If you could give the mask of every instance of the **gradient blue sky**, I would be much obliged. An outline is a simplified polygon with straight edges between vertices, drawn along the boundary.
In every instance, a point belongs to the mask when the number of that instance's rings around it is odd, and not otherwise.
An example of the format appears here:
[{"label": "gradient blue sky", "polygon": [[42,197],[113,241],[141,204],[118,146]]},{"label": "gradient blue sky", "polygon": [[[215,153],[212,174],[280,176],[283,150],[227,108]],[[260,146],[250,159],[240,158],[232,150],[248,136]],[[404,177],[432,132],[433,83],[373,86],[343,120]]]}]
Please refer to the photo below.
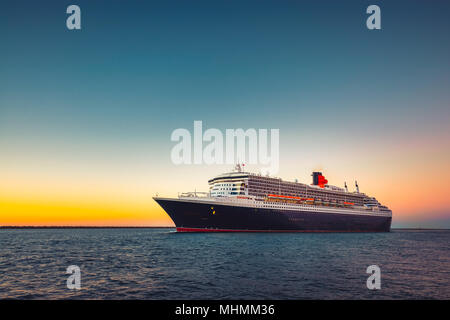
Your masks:
[{"label": "gradient blue sky", "polygon": [[[311,169],[321,168],[340,185],[344,179],[365,178],[366,190],[380,193],[381,183],[372,181],[377,176],[394,191],[403,188],[403,183],[440,187],[430,176],[449,178],[450,102],[450,21],[449,17],[450,1],[209,1],[2,1],[0,11],[1,48],[0,53],[0,173],[4,175],[2,190],[13,194],[22,190],[31,197],[39,197],[35,191],[49,185],[47,197],[59,188],[82,197],[82,187],[69,188],[66,183],[77,177],[96,190],[101,189],[100,180],[107,186],[116,183],[132,194],[150,195],[155,191],[177,192],[179,188],[203,187],[210,176],[221,172],[223,168],[174,167],[170,162],[170,134],[176,127],[191,128],[194,120],[203,120],[207,127],[226,128],[280,128],[281,158],[280,177],[308,181]],[[397,225],[427,225],[450,226],[449,210],[449,188],[444,180],[443,190],[437,191],[439,205],[426,212],[419,206],[408,206],[408,192],[399,195],[403,202],[396,204],[404,217]],[[71,4],[80,5],[82,13],[82,31],[68,31],[65,25],[66,7]],[[371,31],[366,28],[366,7],[371,4],[380,5],[382,12],[382,30]],[[108,187],[99,197],[116,197],[123,188],[109,194]],[[379,196],[389,205],[391,191]],[[174,181],[180,174],[186,177],[183,183]]]}]

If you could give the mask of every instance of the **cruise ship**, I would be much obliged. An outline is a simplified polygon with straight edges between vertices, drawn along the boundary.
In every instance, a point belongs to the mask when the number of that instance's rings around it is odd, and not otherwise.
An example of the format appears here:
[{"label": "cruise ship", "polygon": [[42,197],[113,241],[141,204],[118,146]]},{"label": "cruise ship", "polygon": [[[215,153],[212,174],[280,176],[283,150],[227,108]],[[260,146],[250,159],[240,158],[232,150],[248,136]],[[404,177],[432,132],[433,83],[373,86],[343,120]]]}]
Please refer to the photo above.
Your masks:
[{"label": "cruise ship", "polygon": [[321,172],[312,172],[312,184],[306,184],[298,182],[285,181],[281,179],[243,171],[241,165],[236,165],[235,170],[215,177],[209,180],[209,192],[194,192],[182,193],[176,198],[153,197],[153,198],[166,212],[174,222],[178,232],[389,232],[391,227],[392,211],[387,207],[378,202],[376,198],[360,192],[355,180],[356,191],[349,192],[345,182],[344,188],[330,185]]}]

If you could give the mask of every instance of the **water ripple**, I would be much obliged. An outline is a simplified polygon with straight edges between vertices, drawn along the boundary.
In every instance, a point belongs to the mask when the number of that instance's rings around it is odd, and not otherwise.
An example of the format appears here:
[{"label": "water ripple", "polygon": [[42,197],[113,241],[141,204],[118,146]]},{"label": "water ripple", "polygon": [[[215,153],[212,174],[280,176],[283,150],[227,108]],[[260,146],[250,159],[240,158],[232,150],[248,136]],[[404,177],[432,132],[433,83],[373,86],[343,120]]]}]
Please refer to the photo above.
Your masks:
[{"label": "water ripple", "polygon": [[[1,229],[0,234],[0,298],[17,299],[450,299],[450,231],[394,231],[390,233],[375,234],[180,234],[168,229]],[[382,290],[373,291],[366,289],[366,267],[373,264],[380,266],[382,273]],[[82,289],[77,292],[66,288],[66,268],[70,265],[79,265],[82,273]]]}]

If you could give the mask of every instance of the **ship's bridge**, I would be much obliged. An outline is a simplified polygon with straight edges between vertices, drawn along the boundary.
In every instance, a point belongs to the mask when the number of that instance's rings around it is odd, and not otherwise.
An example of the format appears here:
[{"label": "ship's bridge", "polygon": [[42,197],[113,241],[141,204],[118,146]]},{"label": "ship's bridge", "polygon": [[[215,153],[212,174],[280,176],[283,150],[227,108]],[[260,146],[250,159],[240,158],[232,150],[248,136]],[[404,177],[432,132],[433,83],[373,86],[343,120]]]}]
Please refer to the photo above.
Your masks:
[{"label": "ship's bridge", "polygon": [[228,173],[222,174],[208,181],[210,188],[210,197],[226,197],[244,195],[248,195],[248,179],[249,173],[241,172],[232,172]]}]

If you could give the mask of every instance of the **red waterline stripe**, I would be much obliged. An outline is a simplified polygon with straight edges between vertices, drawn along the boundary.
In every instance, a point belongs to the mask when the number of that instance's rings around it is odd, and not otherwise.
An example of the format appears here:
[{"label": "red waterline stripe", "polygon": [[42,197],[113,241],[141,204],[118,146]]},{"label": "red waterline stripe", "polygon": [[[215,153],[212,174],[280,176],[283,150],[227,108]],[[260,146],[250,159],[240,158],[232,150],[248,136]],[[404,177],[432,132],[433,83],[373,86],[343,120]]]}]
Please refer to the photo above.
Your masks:
[{"label": "red waterline stripe", "polygon": [[330,233],[335,232],[333,233],[350,232],[382,232],[384,231],[367,230],[369,231],[361,230],[354,230],[350,231],[344,230],[251,230],[229,229],[219,229],[197,228],[192,228],[176,227],[177,232],[261,232],[284,233],[301,232],[308,233]]}]

